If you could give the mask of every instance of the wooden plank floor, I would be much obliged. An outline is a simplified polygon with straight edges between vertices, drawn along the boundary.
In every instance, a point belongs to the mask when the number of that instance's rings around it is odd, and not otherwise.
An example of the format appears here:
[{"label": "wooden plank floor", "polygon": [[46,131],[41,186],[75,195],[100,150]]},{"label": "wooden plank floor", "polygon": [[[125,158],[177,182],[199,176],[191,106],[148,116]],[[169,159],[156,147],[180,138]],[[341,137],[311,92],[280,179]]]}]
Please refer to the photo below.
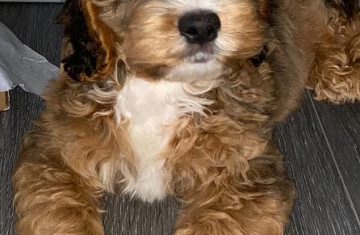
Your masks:
[{"label": "wooden plank floor", "polygon": [[[303,106],[286,121],[278,127],[275,133],[275,138],[286,158],[288,169],[298,188],[298,198],[291,222],[287,230],[287,235],[360,235],[360,223],[359,219],[360,205],[360,104],[335,106],[315,101],[311,98],[311,94],[307,92]],[[36,119],[45,106],[45,102],[35,95],[29,94],[18,88],[11,92],[12,102],[11,110],[0,114],[0,235],[14,235],[14,216],[12,205],[12,198],[11,175],[17,156],[22,137],[31,126],[31,122]],[[104,204],[106,211],[104,215],[104,223],[108,235],[168,235],[172,233],[179,205],[175,200],[170,198],[164,201],[153,204],[148,204],[125,197],[107,194]],[[61,33],[61,27],[53,24],[55,16],[62,6],[58,4],[18,4],[0,3],[0,20],[8,26],[22,41],[54,63],[58,65]]]}]

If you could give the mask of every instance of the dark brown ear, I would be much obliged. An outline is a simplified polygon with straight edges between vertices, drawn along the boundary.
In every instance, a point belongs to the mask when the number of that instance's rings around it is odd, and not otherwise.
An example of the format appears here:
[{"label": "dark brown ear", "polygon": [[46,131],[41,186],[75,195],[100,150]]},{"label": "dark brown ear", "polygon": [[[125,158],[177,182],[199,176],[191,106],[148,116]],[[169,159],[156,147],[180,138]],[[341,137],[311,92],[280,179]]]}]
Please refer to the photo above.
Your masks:
[{"label": "dark brown ear", "polygon": [[62,55],[62,63],[63,69],[68,75],[71,78],[78,81],[94,81],[106,79],[113,73],[116,62],[116,55],[114,35],[111,29],[100,20],[98,8],[87,0],[67,0],[63,10],[57,21],[63,23],[65,28]]}]

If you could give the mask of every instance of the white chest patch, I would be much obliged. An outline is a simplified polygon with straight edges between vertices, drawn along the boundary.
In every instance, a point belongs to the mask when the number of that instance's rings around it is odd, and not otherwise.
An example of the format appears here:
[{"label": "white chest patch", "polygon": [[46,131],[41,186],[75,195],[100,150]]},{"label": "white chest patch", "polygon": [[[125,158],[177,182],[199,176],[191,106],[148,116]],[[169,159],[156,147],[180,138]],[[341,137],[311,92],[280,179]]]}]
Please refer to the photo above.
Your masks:
[{"label": "white chest patch", "polygon": [[[204,107],[212,103],[209,99],[196,97],[189,89],[186,89],[187,85],[181,82],[160,81],[152,82],[133,77],[129,77],[125,85],[118,95],[118,101],[115,108],[117,120],[119,123],[127,119],[130,123],[128,131],[132,144],[134,150],[138,159],[137,176],[133,179],[125,179],[126,185],[125,192],[135,195],[146,201],[151,201],[161,199],[165,197],[165,169],[163,169],[165,160],[159,157],[159,153],[165,149],[172,135],[172,124],[180,117],[187,113],[203,113]],[[214,86],[208,82],[207,88],[202,88],[202,91],[197,90],[195,94],[204,93]]]}]

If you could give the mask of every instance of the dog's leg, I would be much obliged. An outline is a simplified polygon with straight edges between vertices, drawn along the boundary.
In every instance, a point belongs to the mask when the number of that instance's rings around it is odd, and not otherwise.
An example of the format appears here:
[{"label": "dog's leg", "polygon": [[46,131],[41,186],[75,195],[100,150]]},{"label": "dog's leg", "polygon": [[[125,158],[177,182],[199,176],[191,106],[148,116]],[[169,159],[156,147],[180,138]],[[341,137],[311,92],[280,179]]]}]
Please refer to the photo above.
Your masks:
[{"label": "dog's leg", "polygon": [[[99,207],[99,199],[101,196],[101,191],[90,178],[85,180],[73,171],[68,168],[60,161],[56,163],[56,159],[61,159],[55,155],[51,156],[38,153],[38,156],[32,155],[31,160],[27,159],[20,164],[14,175],[13,180],[15,192],[15,208],[19,216],[17,223],[17,234],[22,235],[52,235],[59,234],[63,235],[67,234],[78,235],[103,235],[104,233]],[[30,154],[25,148],[24,157]]]},{"label": "dog's leg", "polygon": [[287,178],[283,166],[282,157],[275,155],[265,155],[253,159],[248,162],[248,168],[245,178],[242,176],[230,176],[229,172],[224,168],[212,169],[209,177],[210,181],[195,186],[192,193],[186,192],[183,198],[185,205],[179,220],[177,229],[175,233],[177,235],[280,235],[284,234],[284,228],[287,222],[292,209],[294,197],[294,186]]},{"label": "dog's leg", "polygon": [[[47,96],[48,107],[24,141],[20,155],[21,158],[13,175],[13,183],[15,195],[14,204],[18,216],[17,223],[18,235],[103,235],[104,233],[101,216],[101,204],[100,200],[105,190],[114,192],[115,182],[121,182],[123,176],[118,172],[120,164],[128,173],[132,173],[126,159],[120,157],[120,147],[125,155],[129,155],[125,150],[128,143],[123,141],[124,131],[118,128],[111,117],[107,116],[112,112],[103,112],[101,117],[95,110],[106,110],[105,108],[111,106],[114,98],[110,95],[101,100],[101,105],[89,99],[85,102],[89,105],[84,109],[83,103],[74,98],[74,94],[84,94],[75,89],[86,89],[86,85],[78,86],[77,82],[66,79],[58,79],[49,89],[49,94],[57,94],[61,91],[62,95]],[[84,96],[81,97],[84,102]]]},{"label": "dog's leg", "polygon": [[[117,94],[111,90],[115,88],[108,83],[94,92],[85,92],[90,90],[88,86],[65,78],[60,78],[50,86],[46,98],[48,106],[24,142],[20,156],[20,160],[13,176],[13,183],[15,195],[14,205],[18,215],[17,230],[19,235],[104,235],[100,207],[103,191],[114,191],[117,182],[121,182],[120,165],[128,174],[132,174],[134,170],[130,166],[131,157],[127,150],[131,151],[125,137],[126,133],[123,129],[118,127],[114,120],[112,110],[108,108],[113,106]],[[125,157],[121,157],[122,153]]]}]

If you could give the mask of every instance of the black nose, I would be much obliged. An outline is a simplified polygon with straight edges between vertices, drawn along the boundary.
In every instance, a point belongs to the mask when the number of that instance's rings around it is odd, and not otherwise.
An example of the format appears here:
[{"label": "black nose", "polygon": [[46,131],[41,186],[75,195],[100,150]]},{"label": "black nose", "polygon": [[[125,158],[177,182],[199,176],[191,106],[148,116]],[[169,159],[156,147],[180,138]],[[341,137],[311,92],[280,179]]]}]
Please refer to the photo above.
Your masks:
[{"label": "black nose", "polygon": [[220,20],[217,14],[212,12],[204,11],[198,11],[196,12],[191,12],[186,14],[180,18],[178,26],[180,33],[191,43],[200,44],[204,44],[212,41],[216,39],[219,30],[221,26]]}]

